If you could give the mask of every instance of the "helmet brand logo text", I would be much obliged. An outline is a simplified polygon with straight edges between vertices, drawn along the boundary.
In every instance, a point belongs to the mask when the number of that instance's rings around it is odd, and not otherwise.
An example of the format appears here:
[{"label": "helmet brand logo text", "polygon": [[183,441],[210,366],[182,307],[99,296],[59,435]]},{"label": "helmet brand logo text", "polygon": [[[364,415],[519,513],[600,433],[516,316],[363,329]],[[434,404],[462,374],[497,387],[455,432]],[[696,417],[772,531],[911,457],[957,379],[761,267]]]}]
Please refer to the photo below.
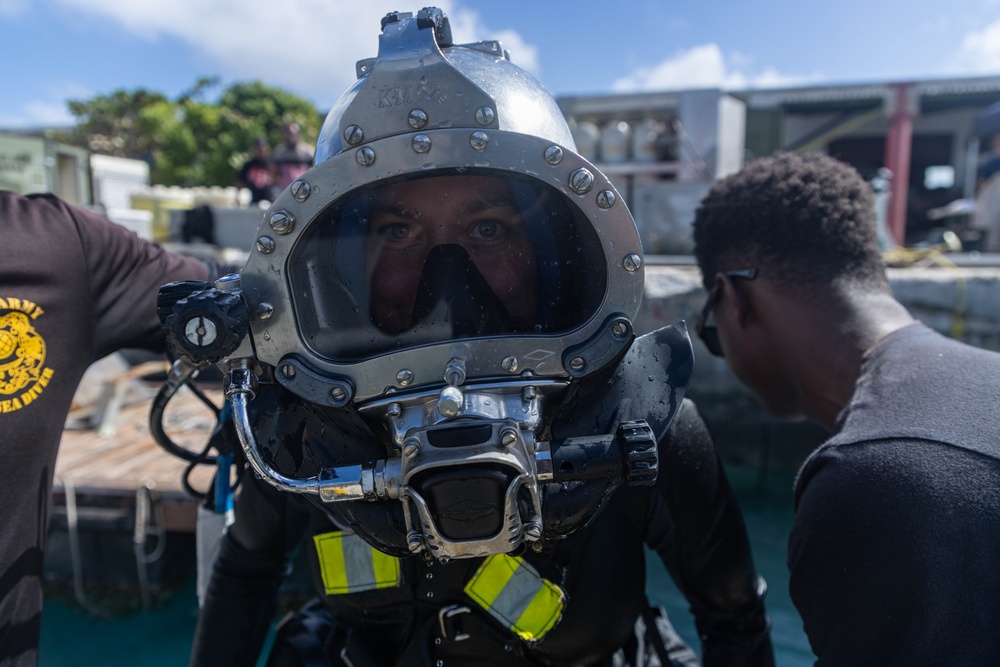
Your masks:
[{"label": "helmet brand logo text", "polygon": [[429,81],[425,78],[421,78],[420,83],[415,86],[398,86],[382,88],[378,92],[378,108],[385,108],[428,101],[442,103],[446,100],[446,96],[441,90],[439,83],[435,81]]}]

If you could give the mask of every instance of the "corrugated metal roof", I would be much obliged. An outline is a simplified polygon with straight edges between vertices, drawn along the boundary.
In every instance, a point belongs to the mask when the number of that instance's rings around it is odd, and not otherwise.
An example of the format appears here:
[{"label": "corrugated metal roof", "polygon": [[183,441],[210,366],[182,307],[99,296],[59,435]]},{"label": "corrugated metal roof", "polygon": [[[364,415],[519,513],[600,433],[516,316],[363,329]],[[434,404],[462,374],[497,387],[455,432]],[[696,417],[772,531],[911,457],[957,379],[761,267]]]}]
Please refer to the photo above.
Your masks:
[{"label": "corrugated metal roof", "polygon": [[921,97],[991,93],[1000,93],[1000,77],[977,77],[952,79],[887,82],[866,84],[832,85],[778,89],[731,91],[729,93],[745,101],[750,108],[762,108],[801,104],[818,104],[834,102],[847,102],[865,100],[884,100],[895,94],[895,86],[905,82],[914,84]]}]

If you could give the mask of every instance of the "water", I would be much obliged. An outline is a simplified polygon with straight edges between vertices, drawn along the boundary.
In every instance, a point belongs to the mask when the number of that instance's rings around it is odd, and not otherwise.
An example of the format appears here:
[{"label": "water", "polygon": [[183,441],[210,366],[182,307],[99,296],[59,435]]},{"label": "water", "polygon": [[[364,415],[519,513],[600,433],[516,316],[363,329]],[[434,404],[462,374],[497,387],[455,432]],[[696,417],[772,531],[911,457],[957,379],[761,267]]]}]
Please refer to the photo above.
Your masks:
[{"label": "water", "polygon": [[[729,480],[739,500],[745,519],[757,568],[768,584],[766,606],[772,621],[772,642],[778,667],[812,667],[815,661],[802,627],[802,622],[789,597],[786,558],[787,539],[793,516],[792,494],[793,474],[770,473],[763,481],[757,468],[730,466],[726,467]],[[698,635],[685,600],[676,588],[658,557],[650,552],[647,557],[649,580],[647,588],[650,601],[665,607],[676,630],[697,652],[698,648]]]},{"label": "water", "polygon": [[[43,615],[39,667],[173,667],[186,664],[197,620],[197,606],[193,576],[164,603],[146,612],[110,619],[97,618],[72,605],[51,598],[46,600]],[[729,477],[743,509],[758,570],[768,582],[767,606],[773,622],[772,638],[778,667],[810,667],[814,660],[803,631],[801,621],[788,596],[785,549],[792,518],[792,477],[788,474],[771,474],[762,481],[756,468],[727,466]],[[694,647],[698,646],[697,635],[685,601],[673,585],[659,560],[651,555],[649,559],[649,594],[651,601],[664,606],[679,633]]]}]

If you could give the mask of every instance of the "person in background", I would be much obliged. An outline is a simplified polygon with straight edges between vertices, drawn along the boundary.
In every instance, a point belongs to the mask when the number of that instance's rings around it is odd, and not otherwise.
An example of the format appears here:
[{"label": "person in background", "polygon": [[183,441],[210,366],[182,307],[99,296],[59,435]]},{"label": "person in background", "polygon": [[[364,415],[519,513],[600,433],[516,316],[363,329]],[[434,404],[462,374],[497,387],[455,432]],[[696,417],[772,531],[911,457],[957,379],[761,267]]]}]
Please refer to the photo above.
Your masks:
[{"label": "person in background", "polygon": [[166,251],[105,218],[50,195],[23,196],[0,190],[0,417],[0,551],[0,666],[30,667],[36,664],[42,612],[42,576],[52,482],[58,446],[75,391],[86,369],[94,362],[124,347],[162,351],[166,342],[155,310],[159,286],[175,280],[205,280],[220,274],[224,268]]},{"label": "person in background", "polygon": [[270,155],[270,146],[264,137],[255,139],[253,147],[254,152],[253,156],[243,164],[236,178],[235,185],[239,188],[247,188],[251,194],[251,205],[264,201],[269,203],[273,196],[273,190],[276,180],[275,167]]},{"label": "person in background", "polygon": [[286,125],[284,131],[285,142],[275,150],[274,159],[277,181],[275,186],[277,194],[284,190],[312,165],[314,154],[314,148],[306,143],[300,141],[300,126],[293,122]]},{"label": "person in background", "polygon": [[709,297],[696,328],[709,350],[724,357],[735,374],[774,416],[786,419],[807,418],[826,427],[832,435],[805,460],[795,483],[795,516],[789,542],[790,592],[819,665],[1000,665],[1000,570],[995,566],[1000,549],[1000,443],[1000,355],[949,339],[920,324],[892,294],[878,245],[872,191],[853,168],[827,156],[781,153],[755,161],[714,185],[697,208],[694,225],[695,254]]}]

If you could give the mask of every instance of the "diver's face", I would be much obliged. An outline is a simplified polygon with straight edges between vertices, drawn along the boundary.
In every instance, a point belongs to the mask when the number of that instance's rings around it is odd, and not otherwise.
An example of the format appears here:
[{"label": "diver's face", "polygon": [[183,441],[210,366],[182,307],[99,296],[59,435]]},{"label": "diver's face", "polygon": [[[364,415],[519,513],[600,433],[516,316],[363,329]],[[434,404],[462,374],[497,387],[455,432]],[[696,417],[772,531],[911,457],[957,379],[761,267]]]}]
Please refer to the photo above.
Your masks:
[{"label": "diver's face", "polygon": [[534,321],[538,305],[537,275],[534,252],[519,209],[506,180],[488,176],[456,175],[425,178],[388,186],[377,193],[373,204],[367,253],[374,272],[372,276],[372,318],[381,329],[389,333],[398,333],[410,328],[420,278],[429,251],[441,245],[458,245],[464,248],[491,289],[510,315],[525,321]]}]

